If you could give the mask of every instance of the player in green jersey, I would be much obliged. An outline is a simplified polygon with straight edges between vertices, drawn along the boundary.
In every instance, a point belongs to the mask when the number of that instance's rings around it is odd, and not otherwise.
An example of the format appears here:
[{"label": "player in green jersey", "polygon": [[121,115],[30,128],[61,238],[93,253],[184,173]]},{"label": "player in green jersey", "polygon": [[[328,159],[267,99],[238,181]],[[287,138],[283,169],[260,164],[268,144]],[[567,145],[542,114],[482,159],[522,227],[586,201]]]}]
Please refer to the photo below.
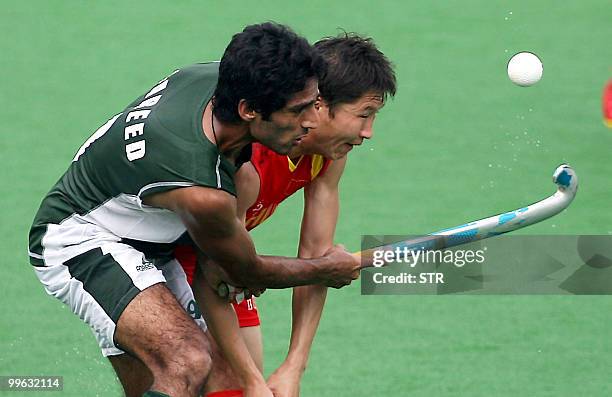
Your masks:
[{"label": "player in green jersey", "polygon": [[[231,283],[256,288],[318,284],[339,287],[349,283],[358,276],[359,261],[339,247],[333,247],[320,258],[307,260],[257,255],[251,239],[236,214],[234,174],[238,166],[249,157],[249,142],[258,141],[280,153],[288,153],[318,120],[314,107],[321,61],[306,41],[282,25],[266,23],[248,27],[233,37],[219,64],[201,64],[178,70],[160,82],[97,130],[78,151],[67,171],[44,199],[30,231],[29,256],[37,275],[49,293],[64,302],[91,327],[105,356],[109,357],[119,374],[125,357],[141,362],[152,373],[154,382],[147,396],[198,396],[210,368],[209,345],[204,333],[205,326],[179,264],[169,256],[174,243],[187,232],[200,249],[226,272]],[[271,396],[260,373],[255,369],[244,389],[246,395]]]}]

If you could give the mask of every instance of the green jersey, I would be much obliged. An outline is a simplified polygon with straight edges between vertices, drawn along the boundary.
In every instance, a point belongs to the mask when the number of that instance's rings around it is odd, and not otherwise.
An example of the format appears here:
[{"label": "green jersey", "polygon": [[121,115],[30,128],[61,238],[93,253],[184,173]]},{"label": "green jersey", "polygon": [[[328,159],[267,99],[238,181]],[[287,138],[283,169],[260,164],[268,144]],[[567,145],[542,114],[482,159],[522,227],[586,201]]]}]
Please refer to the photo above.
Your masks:
[{"label": "green jersey", "polygon": [[79,149],[68,169],[43,200],[30,232],[30,256],[32,264],[40,265],[53,259],[43,251],[49,249],[48,254],[59,249],[80,244],[101,236],[117,240],[131,240],[161,244],[173,242],[185,232],[185,227],[177,215],[170,211],[143,205],[142,198],[153,193],[189,186],[204,186],[223,190],[235,196],[234,174],[236,166],[221,155],[217,147],[204,136],[202,124],[203,111],[214,93],[218,76],[218,62],[194,65],[176,71],[160,82],[97,130]]}]

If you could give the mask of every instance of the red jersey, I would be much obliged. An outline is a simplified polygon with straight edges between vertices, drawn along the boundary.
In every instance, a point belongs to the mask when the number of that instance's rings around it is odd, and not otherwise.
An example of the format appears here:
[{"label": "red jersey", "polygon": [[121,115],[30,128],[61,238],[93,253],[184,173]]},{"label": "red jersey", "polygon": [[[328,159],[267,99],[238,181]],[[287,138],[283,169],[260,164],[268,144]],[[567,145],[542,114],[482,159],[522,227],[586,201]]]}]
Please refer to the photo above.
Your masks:
[{"label": "red jersey", "polygon": [[612,78],[604,88],[604,92],[602,100],[602,107],[604,118],[604,122],[608,127],[612,128]]},{"label": "red jersey", "polygon": [[317,177],[323,175],[332,161],[324,158],[320,155],[302,155],[295,164],[287,155],[280,155],[258,143],[254,143],[252,149],[251,162],[259,175],[260,181],[260,187],[258,196],[254,204],[247,210],[245,224],[248,231],[262,223],[273,214],[279,204],[294,193],[308,184]]}]

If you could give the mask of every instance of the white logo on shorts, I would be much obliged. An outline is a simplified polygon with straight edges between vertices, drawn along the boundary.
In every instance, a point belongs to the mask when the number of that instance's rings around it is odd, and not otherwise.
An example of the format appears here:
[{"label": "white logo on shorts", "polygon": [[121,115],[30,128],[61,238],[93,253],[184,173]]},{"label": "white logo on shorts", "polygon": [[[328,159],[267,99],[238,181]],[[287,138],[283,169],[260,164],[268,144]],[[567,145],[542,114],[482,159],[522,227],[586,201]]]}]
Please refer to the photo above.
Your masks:
[{"label": "white logo on shorts", "polygon": [[140,272],[153,269],[156,267],[152,263],[143,258],[142,259],[142,265],[138,265],[136,266],[136,270]]}]

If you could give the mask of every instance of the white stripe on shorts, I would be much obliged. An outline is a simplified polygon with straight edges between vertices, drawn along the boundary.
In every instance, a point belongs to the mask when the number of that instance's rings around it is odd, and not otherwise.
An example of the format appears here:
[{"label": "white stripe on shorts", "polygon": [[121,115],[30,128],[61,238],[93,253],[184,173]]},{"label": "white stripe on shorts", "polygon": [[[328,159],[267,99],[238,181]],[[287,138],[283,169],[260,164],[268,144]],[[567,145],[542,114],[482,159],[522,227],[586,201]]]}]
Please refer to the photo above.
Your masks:
[{"label": "white stripe on shorts", "polygon": [[99,304],[83,287],[82,282],[72,277],[66,266],[61,265],[46,267],[35,267],[34,269],[38,277],[44,285],[47,292],[52,295],[71,308],[71,310],[89,325],[105,357],[115,355],[124,353],[114,345],[113,338],[116,326],[113,321]]}]

